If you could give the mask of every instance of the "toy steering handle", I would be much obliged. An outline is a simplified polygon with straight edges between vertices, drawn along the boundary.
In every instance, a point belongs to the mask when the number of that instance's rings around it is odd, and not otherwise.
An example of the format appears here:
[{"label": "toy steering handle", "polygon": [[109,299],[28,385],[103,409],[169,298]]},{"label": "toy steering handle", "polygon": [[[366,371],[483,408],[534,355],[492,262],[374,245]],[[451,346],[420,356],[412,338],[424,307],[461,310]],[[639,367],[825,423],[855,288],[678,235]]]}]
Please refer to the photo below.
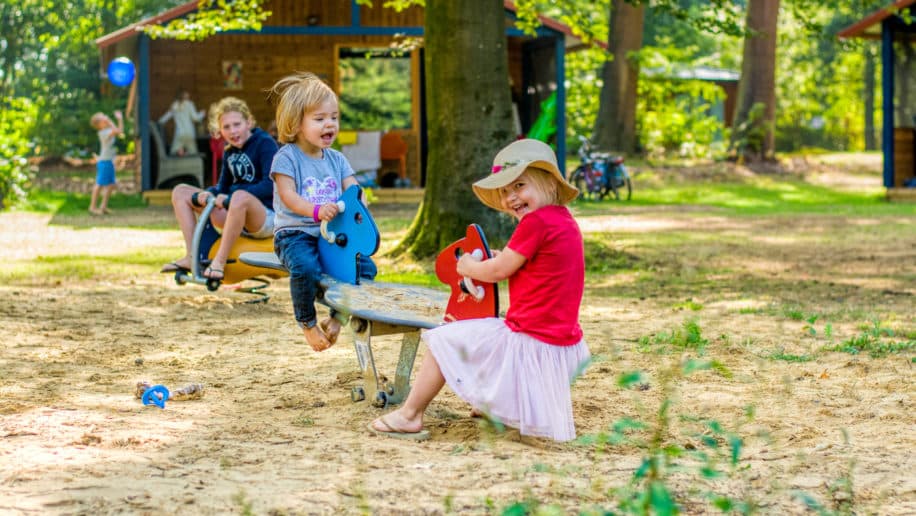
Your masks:
[{"label": "toy steering handle", "polygon": [[[336,235],[333,231],[329,232],[327,230],[328,221],[322,219],[320,227],[320,231],[323,238],[327,241],[332,244],[336,244]],[[346,207],[345,202],[339,199],[336,203],[338,207],[339,211],[338,215],[344,212]]]},{"label": "toy steering handle", "polygon": [[[485,291],[484,287],[474,284],[471,278],[467,276],[464,276],[462,282],[462,289],[468,292],[473,297],[478,300],[482,299],[485,295]],[[474,249],[470,256],[477,261],[481,261],[483,257],[483,251],[480,249]]]}]

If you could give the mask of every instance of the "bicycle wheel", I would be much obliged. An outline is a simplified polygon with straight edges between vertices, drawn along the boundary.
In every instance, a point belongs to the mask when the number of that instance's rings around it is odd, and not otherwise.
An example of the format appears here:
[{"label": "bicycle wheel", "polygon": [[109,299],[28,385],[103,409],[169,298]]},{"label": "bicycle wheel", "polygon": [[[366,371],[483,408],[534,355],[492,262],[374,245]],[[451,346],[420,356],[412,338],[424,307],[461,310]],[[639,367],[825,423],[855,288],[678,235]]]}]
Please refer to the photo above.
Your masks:
[{"label": "bicycle wheel", "polygon": [[[632,183],[631,178],[625,166],[621,162],[619,171],[622,177],[623,181],[623,185],[621,187],[625,187],[626,191],[626,195],[625,200],[631,200],[632,194]],[[621,188],[619,187],[618,190]]]},{"label": "bicycle wheel", "polygon": [[579,190],[579,199],[593,200],[593,193],[590,191],[585,177],[587,172],[585,168],[580,166],[571,175],[569,181],[572,184]]},{"label": "bicycle wheel", "polygon": [[624,200],[630,200],[632,195],[632,185],[630,177],[623,164],[620,164],[610,172],[612,175],[606,188],[607,192],[613,195],[615,200],[620,200],[622,191],[625,195]]}]

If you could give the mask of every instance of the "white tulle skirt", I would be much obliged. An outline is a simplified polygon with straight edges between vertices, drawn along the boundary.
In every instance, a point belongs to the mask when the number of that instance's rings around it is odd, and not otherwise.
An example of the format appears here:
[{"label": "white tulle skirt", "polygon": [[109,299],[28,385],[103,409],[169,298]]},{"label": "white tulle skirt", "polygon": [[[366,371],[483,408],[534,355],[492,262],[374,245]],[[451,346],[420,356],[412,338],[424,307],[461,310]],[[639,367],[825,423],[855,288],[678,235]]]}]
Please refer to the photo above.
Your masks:
[{"label": "white tulle skirt", "polygon": [[549,345],[525,334],[511,331],[500,318],[487,318],[452,322],[423,333],[422,338],[435,358],[448,385],[456,394],[477,409],[505,425],[518,429],[522,435],[550,438],[559,441],[572,440],[576,437],[571,402],[571,381],[581,372],[591,355],[584,340],[573,346]]}]

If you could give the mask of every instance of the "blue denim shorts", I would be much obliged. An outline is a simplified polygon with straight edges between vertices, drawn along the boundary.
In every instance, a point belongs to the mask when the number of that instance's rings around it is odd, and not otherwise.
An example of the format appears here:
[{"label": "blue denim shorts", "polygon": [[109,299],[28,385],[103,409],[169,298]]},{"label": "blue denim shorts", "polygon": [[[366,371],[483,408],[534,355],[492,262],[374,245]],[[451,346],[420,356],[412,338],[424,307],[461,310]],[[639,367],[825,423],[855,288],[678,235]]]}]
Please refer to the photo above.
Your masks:
[{"label": "blue denim shorts", "polygon": [[116,183],[115,170],[113,161],[109,160],[97,161],[97,168],[96,185],[103,186],[112,185]]}]

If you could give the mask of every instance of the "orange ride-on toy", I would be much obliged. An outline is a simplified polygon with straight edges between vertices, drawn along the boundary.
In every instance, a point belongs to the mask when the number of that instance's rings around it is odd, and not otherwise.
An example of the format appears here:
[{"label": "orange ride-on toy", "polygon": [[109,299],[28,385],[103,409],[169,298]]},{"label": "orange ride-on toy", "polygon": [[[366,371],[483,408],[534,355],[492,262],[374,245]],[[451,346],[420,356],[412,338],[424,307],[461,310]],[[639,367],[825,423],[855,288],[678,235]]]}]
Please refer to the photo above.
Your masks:
[{"label": "orange ride-on toy", "polygon": [[210,220],[210,215],[215,206],[214,196],[209,196],[197,222],[192,239],[192,261],[190,270],[179,269],[174,275],[175,282],[180,285],[191,283],[205,285],[210,292],[217,291],[222,284],[231,285],[239,292],[255,294],[260,297],[249,302],[266,302],[270,296],[263,291],[270,283],[269,279],[275,279],[288,276],[284,271],[247,264],[238,259],[239,255],[246,252],[273,252],[273,238],[255,239],[241,235],[231,248],[222,279],[205,278],[202,273],[210,263],[219,247],[221,236]]}]

